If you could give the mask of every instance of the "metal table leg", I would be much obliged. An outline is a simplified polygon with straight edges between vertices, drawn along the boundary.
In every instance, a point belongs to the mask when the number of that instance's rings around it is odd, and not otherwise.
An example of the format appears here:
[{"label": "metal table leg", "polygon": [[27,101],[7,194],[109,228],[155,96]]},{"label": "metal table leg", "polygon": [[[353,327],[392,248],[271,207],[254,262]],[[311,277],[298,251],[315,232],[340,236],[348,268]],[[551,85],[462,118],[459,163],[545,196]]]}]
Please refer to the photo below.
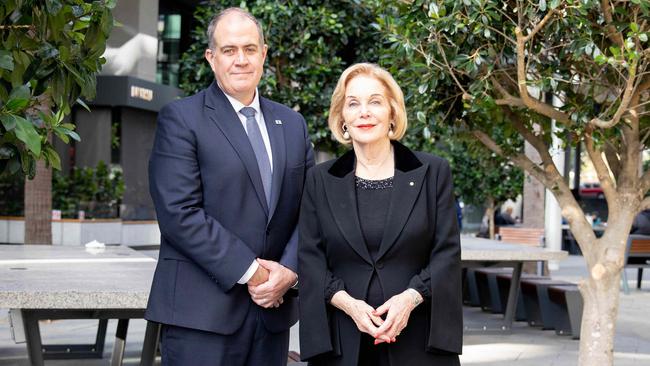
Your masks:
[{"label": "metal table leg", "polygon": [[26,344],[30,362],[30,365],[35,366],[43,366],[44,362],[43,360],[41,336],[37,317],[31,311],[21,310],[25,333]]},{"label": "metal table leg", "polygon": [[111,362],[111,366],[122,366],[123,359],[127,334],[129,319],[119,319],[118,322],[112,355]]},{"label": "metal table leg", "polygon": [[514,265],[510,286],[507,303],[505,311],[504,324],[502,328],[504,330],[511,330],[513,321],[515,315],[520,282],[523,263],[519,262]]},{"label": "metal table leg", "polygon": [[154,363],[160,337],[160,331],[161,327],[159,323],[148,321],[145,333],[141,358],[140,366],[152,366]]}]

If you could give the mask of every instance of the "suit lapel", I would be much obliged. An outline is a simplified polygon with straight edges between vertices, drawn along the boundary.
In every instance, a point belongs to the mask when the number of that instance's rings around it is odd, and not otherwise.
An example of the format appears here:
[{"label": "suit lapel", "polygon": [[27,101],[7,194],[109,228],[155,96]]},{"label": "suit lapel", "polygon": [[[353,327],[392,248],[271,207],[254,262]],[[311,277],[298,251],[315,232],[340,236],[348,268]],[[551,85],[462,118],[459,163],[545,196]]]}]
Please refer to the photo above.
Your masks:
[{"label": "suit lapel", "polygon": [[271,145],[272,152],[273,168],[271,194],[268,220],[270,221],[277,206],[285,173],[286,163],[286,148],[283,123],[281,119],[277,117],[271,104],[267,99],[260,97],[260,105],[264,118]]},{"label": "suit lapel", "polygon": [[222,132],[234,149],[245,167],[251,180],[257,196],[267,216],[269,211],[266,201],[265,195],[261,178],[255,155],[247,135],[238,116],[219,87],[214,82],[206,92],[206,102],[207,114],[210,118]]},{"label": "suit lapel", "polygon": [[354,173],[351,172],[341,178],[328,174],[324,174],[326,181],[324,185],[327,199],[333,215],[338,227],[349,244],[361,257],[369,263],[373,265],[373,261],[368,251],[366,243],[362,233],[356,203],[356,192],[354,178]]},{"label": "suit lapel", "polygon": [[376,259],[378,260],[390,249],[397,239],[402,231],[410,215],[414,205],[421,190],[428,165],[425,164],[415,169],[404,172],[397,169],[395,171],[392,194],[383,235],[378,254]]}]

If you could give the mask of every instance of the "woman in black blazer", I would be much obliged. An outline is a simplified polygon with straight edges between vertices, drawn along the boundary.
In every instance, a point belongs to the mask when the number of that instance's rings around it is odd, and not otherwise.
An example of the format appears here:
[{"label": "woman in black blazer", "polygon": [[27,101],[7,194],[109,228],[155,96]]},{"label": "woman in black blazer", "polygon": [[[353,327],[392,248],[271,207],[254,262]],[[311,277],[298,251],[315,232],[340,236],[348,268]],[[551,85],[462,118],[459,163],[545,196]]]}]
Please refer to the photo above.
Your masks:
[{"label": "woman in black blazer", "polygon": [[458,355],[462,348],[462,323],[460,246],[450,169],[445,160],[426,153],[414,152],[397,142],[404,134],[407,123],[402,91],[388,72],[374,64],[355,64],[343,73],[333,94],[330,109],[329,126],[337,140],[353,148],[338,159],[321,164],[309,171],[303,196],[299,223],[300,339],[301,357],[312,365],[381,365],[404,366],[429,365],[459,365]]}]

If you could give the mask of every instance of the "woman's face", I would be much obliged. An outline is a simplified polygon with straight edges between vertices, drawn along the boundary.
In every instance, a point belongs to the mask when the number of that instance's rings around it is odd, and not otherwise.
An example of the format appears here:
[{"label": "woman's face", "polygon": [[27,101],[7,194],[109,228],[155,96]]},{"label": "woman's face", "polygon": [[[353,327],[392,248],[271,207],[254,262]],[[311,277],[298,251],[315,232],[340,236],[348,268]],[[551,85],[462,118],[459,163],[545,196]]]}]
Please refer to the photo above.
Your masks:
[{"label": "woman's face", "polygon": [[389,140],[388,133],[390,128],[391,118],[391,110],[387,90],[381,82],[372,76],[362,75],[358,75],[348,82],[345,92],[344,106],[342,112],[344,122],[347,126],[353,144],[358,145],[370,144],[385,140]]}]

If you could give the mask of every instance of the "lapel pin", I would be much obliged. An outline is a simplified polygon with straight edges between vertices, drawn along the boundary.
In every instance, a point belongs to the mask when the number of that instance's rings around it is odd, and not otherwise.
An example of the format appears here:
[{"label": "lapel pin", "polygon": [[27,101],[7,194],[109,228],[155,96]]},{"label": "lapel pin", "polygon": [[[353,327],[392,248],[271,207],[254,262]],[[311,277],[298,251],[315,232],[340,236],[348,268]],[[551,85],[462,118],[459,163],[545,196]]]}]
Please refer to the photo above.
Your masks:
[{"label": "lapel pin", "polygon": [[415,184],[415,183],[411,181],[409,184],[410,186],[414,186]]},{"label": "lapel pin", "polygon": [[275,122],[276,125],[282,125],[282,121],[278,119],[276,119]]}]

